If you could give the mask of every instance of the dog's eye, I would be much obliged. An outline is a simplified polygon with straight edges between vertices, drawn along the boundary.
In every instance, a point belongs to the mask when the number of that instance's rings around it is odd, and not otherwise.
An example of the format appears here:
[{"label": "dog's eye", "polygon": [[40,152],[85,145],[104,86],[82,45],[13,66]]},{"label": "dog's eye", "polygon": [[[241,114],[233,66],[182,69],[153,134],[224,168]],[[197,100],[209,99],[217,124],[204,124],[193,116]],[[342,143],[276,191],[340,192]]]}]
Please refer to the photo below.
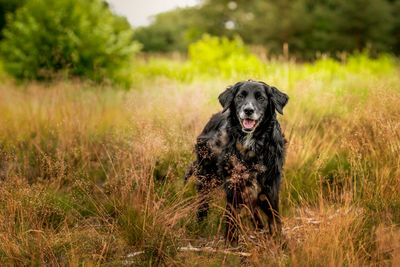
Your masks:
[{"label": "dog's eye", "polygon": [[261,96],[260,96],[256,99],[261,102],[265,100],[265,98]]},{"label": "dog's eye", "polygon": [[240,100],[241,100],[245,97],[241,94],[239,94],[238,96],[237,94],[237,99]]}]

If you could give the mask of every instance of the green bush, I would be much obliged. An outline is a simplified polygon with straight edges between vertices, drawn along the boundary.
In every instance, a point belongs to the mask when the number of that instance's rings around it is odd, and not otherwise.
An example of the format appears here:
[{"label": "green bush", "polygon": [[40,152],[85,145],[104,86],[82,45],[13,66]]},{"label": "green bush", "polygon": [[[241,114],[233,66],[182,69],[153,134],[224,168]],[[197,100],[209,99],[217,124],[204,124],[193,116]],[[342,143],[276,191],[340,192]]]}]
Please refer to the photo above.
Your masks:
[{"label": "green bush", "polygon": [[262,73],[263,65],[259,59],[254,55],[248,52],[247,48],[239,37],[230,40],[226,37],[221,38],[208,35],[204,35],[202,39],[194,43],[189,46],[189,55],[193,69],[201,73],[206,73],[223,75],[224,77],[241,76],[253,76]]},{"label": "green bush", "polygon": [[108,7],[101,0],[31,0],[13,15],[8,18],[8,23],[4,31],[4,39],[0,45],[0,49],[6,71],[18,78],[25,79],[45,79],[53,77],[56,73],[65,72],[69,75],[88,78],[97,82],[108,81],[129,86],[132,73],[128,67],[134,53],[140,49],[139,44],[133,41],[133,32],[126,20],[111,13]]},{"label": "green bush", "polygon": [[0,0],[0,41],[2,38],[2,30],[5,26],[6,22],[6,17],[9,15],[7,14],[13,13],[20,7],[25,4],[26,0]]}]

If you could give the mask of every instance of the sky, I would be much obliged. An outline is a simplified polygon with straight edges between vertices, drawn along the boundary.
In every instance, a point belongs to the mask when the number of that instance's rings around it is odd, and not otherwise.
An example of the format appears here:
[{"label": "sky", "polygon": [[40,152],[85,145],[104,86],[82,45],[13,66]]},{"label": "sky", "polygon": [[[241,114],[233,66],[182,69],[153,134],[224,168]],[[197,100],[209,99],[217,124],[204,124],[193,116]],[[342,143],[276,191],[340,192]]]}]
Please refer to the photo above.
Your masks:
[{"label": "sky", "polygon": [[158,13],[173,9],[177,7],[184,7],[196,5],[200,0],[142,0],[106,0],[110,5],[113,12],[120,15],[126,16],[130,24],[134,27],[143,26],[148,25],[151,21],[149,17]]}]

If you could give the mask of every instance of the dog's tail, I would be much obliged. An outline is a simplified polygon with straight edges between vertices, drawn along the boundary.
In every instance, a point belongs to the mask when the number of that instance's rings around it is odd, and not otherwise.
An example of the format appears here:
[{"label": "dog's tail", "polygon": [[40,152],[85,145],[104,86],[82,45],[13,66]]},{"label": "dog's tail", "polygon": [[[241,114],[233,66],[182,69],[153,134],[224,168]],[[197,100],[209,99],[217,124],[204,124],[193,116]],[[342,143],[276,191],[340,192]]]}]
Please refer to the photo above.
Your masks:
[{"label": "dog's tail", "polygon": [[184,183],[188,182],[187,181],[195,172],[197,164],[197,161],[194,161],[190,166],[185,173],[183,177]]}]

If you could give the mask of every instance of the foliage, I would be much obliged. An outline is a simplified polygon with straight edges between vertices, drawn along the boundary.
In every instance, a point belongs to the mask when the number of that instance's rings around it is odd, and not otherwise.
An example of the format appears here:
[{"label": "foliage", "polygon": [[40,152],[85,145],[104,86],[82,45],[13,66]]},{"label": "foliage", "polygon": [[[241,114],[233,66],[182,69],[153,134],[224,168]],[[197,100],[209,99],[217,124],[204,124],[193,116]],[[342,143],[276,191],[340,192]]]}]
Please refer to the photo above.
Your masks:
[{"label": "foliage", "polygon": [[143,45],[143,51],[157,51],[161,52],[180,51],[185,51],[190,43],[200,38],[202,33],[195,29],[198,16],[196,9],[192,8],[181,8],[156,15],[150,25],[146,27],[140,27],[136,29],[135,38],[137,40]]},{"label": "foliage", "polygon": [[230,77],[234,75],[242,75],[246,73],[259,73],[262,68],[262,63],[252,54],[250,54],[240,38],[237,37],[230,41],[229,39],[225,37],[219,38],[208,35],[204,35],[202,39],[194,43],[189,46],[189,56],[194,72],[207,73],[214,75],[222,75],[225,77]]},{"label": "foliage", "polygon": [[[290,49],[294,54],[308,58],[315,57],[316,51],[334,54],[339,51],[360,51],[367,46],[376,52],[390,51],[394,40],[392,34],[394,18],[392,14],[393,6],[388,0],[349,1],[338,0],[328,1],[292,0],[276,1],[263,1],[253,0],[250,5],[244,1],[237,1],[236,9],[230,9],[228,2],[221,6],[218,13],[213,14],[222,20],[229,20],[235,23],[236,27],[229,32],[240,34],[246,43],[263,44],[273,52],[280,52],[284,43],[288,43]],[[202,7],[207,11],[214,10],[215,1],[210,0]],[[225,34],[228,30],[220,27],[219,34]],[[219,17],[221,12],[225,12],[225,17]],[[223,25],[222,21],[214,26]],[[216,27],[208,29],[213,31]]]},{"label": "foliage", "polygon": [[[219,76],[224,78],[237,77],[241,77],[245,75],[253,77],[258,77],[262,74],[266,67],[254,54],[250,53],[248,49],[244,44],[242,40],[237,36],[231,40],[225,37],[222,38],[205,34],[200,40],[191,44],[188,49],[189,60],[183,61],[182,59],[173,61],[168,59],[151,57],[147,59],[146,64],[140,64],[135,68],[135,73],[140,73],[147,78],[157,76],[161,76],[180,81],[189,81],[197,77],[210,78],[208,77]],[[136,80],[140,79],[141,75],[136,75]]]},{"label": "foliage", "polygon": [[[336,58],[338,52],[359,52],[366,48],[375,54],[383,52],[400,54],[400,47],[398,43],[398,32],[400,20],[398,14],[400,1],[382,0],[353,1],[337,0],[324,1],[304,0],[284,0],[280,1],[266,0],[238,0],[234,1],[226,0],[208,0],[203,2],[197,7],[191,8],[191,16],[186,16],[183,11],[177,10],[171,13],[157,15],[164,20],[156,20],[150,26],[141,28],[141,32],[151,32],[156,28],[166,32],[170,32],[172,37],[187,32],[195,32],[197,37],[203,33],[207,33],[216,36],[226,36],[231,38],[238,34],[248,45],[262,45],[272,54],[281,54],[283,46],[286,42],[292,55],[306,59],[315,59],[317,53],[327,53]],[[144,42],[145,49],[149,51],[168,51],[177,49],[175,42],[165,42],[160,46],[149,46]],[[179,21],[180,26],[175,30],[175,21]],[[182,46],[187,46],[188,42],[180,42]],[[181,45],[178,50],[183,50]]]},{"label": "foliage", "polygon": [[400,13],[400,0],[397,0],[393,2],[392,16],[396,19],[394,19],[393,30],[392,34],[395,41],[394,46],[393,44],[394,50],[394,51],[397,55],[400,54],[400,21],[399,16],[396,15]]},{"label": "foliage", "polygon": [[0,38],[1,40],[3,36],[2,31],[6,24],[6,17],[11,13],[13,13],[27,1],[25,0],[0,0]]},{"label": "foliage", "polygon": [[312,63],[304,63],[303,68],[298,69],[292,60],[283,65],[274,59],[268,62],[262,61],[256,56],[244,45],[242,40],[237,36],[230,40],[226,37],[219,38],[215,36],[203,35],[202,39],[194,43],[189,46],[189,60],[177,59],[174,60],[161,57],[149,57],[135,68],[136,80],[158,77],[164,77],[170,79],[187,82],[196,79],[201,79],[206,80],[214,77],[218,77],[235,80],[245,77],[253,79],[262,79],[287,72],[287,67],[292,71],[288,81],[317,73],[320,79],[327,79],[329,82],[332,77],[337,76],[344,78],[350,75],[374,75],[382,73],[392,73],[396,65],[396,59],[386,54],[381,54],[373,59],[367,50],[347,56],[342,57],[342,62],[332,58],[327,57],[323,57]]},{"label": "foliage", "polygon": [[[352,1],[336,0],[327,5],[315,6],[314,16],[313,29],[312,33],[309,37],[311,47],[308,47],[309,50],[317,49],[334,53],[340,51],[360,51],[366,47],[374,52],[391,51],[394,40],[393,35],[394,17],[392,13],[393,8],[390,2],[385,0]],[[316,44],[323,42],[322,49]],[[362,10],[359,6],[363,6]]]},{"label": "foliage", "polygon": [[133,33],[125,19],[113,15],[103,2],[98,0],[93,1],[63,0],[58,1],[44,0],[31,0],[8,19],[8,27],[4,30],[4,39],[1,43],[1,55],[4,61],[4,66],[7,71],[18,78],[39,79],[48,78],[61,71],[66,72],[70,75],[88,78],[98,82],[107,80],[129,86],[131,73],[128,63],[130,63],[133,55],[139,48],[138,44],[132,42]]}]

